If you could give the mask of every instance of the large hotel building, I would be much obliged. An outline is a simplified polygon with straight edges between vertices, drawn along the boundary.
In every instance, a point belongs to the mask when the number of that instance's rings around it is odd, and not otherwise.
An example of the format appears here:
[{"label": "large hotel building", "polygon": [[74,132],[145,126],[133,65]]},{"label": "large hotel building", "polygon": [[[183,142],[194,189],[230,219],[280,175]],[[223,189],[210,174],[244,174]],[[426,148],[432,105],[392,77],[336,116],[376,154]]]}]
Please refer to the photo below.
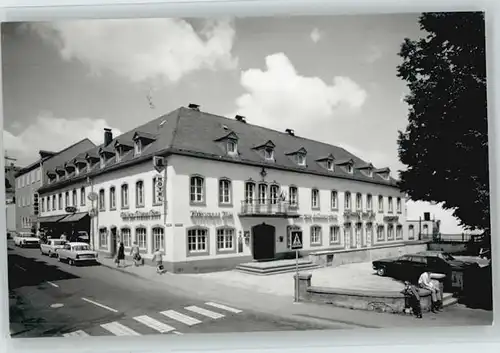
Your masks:
[{"label": "large hotel building", "polygon": [[45,171],[49,182],[39,189],[41,222],[49,227],[89,231],[91,246],[105,254],[114,255],[121,240],[127,249],[136,241],[147,260],[157,248],[163,250],[166,269],[175,272],[195,272],[230,268],[244,262],[285,258],[290,254],[291,231],[301,231],[303,236],[302,255],[325,250],[351,253],[355,256],[406,244],[417,236],[406,227],[405,200],[388,168],[378,169],[341,148],[296,136],[291,128],[281,132],[250,124],[241,116],[231,119],[200,111],[196,104],[176,110],[116,137],[107,128],[104,143],[72,157]]}]

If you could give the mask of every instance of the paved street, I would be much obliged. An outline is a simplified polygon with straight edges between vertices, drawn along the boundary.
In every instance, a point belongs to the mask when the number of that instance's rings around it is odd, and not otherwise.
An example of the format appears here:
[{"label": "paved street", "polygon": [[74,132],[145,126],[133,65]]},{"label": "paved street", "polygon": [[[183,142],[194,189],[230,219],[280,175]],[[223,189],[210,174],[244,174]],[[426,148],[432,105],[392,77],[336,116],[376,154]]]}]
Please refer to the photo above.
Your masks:
[{"label": "paved street", "polygon": [[41,255],[38,249],[19,249],[10,244],[8,253],[9,271],[9,289],[11,293],[11,301],[17,305],[11,307],[11,324],[13,337],[67,336],[72,335],[96,336],[111,335],[142,335],[159,333],[174,334],[292,330],[325,329],[346,328],[345,323],[319,323],[308,320],[296,321],[232,306],[207,298],[203,300],[190,298],[190,294],[158,287],[153,282],[132,276],[101,266],[72,267],[53,258]]}]

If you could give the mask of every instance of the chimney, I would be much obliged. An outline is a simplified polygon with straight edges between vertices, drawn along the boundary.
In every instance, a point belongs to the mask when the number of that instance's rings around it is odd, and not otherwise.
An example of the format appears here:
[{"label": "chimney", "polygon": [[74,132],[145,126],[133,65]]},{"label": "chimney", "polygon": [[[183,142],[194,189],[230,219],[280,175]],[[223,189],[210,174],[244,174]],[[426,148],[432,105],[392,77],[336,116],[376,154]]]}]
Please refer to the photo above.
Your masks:
[{"label": "chimney", "polygon": [[240,115],[236,115],[235,118],[236,120],[241,122],[246,123],[246,119],[245,117]]},{"label": "chimney", "polygon": [[188,106],[188,108],[196,111],[200,111],[199,107],[201,107],[197,104],[190,103]]},{"label": "chimney", "polygon": [[113,140],[113,136],[112,131],[110,128],[105,128],[104,131],[104,146],[108,146],[111,142]]},{"label": "chimney", "polygon": [[285,131],[291,136],[295,136],[294,130],[292,129],[286,129]]}]

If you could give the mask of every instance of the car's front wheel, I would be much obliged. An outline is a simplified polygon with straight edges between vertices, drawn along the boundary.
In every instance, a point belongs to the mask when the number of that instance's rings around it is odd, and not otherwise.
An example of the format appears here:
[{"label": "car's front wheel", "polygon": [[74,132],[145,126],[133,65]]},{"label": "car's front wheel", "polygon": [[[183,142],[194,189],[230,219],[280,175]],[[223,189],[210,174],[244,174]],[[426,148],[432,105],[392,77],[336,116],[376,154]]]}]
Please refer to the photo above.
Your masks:
[{"label": "car's front wheel", "polygon": [[381,268],[377,269],[377,275],[381,276],[385,276],[386,274],[386,269],[383,267],[379,267]]},{"label": "car's front wheel", "polygon": [[68,262],[70,266],[74,266],[75,264],[74,260],[72,259],[68,259]]}]

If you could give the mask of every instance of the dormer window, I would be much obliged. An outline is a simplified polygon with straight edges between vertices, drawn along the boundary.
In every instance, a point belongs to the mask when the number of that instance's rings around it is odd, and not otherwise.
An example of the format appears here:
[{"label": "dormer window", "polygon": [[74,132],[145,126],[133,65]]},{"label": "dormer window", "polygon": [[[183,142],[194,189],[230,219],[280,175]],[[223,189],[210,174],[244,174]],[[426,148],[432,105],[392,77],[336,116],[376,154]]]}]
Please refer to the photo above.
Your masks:
[{"label": "dormer window", "polygon": [[136,156],[140,155],[147,146],[152,143],[156,140],[156,137],[152,134],[139,131],[138,131],[136,132],[135,132],[133,137],[134,145],[134,156]]},{"label": "dormer window", "polygon": [[347,164],[346,167],[347,172],[351,174],[353,173],[353,168],[352,164]]},{"label": "dormer window", "polygon": [[100,158],[100,168],[104,168],[105,164],[105,159],[104,155],[101,155]]},{"label": "dormer window", "polygon": [[269,140],[263,144],[258,145],[252,148],[266,161],[274,161],[274,154],[275,144],[270,140]]},{"label": "dormer window", "polygon": [[298,165],[303,166],[305,166],[306,162],[306,156],[304,154],[300,154],[300,153],[296,155],[296,160]]},{"label": "dormer window", "polygon": [[307,152],[305,148],[303,148],[303,147],[298,150],[293,152],[286,153],[286,155],[287,155],[294,159],[292,160],[299,166],[306,166],[306,156]]},{"label": "dormer window", "polygon": [[120,149],[117,149],[115,153],[115,158],[116,162],[119,162],[121,157]]},{"label": "dormer window", "polygon": [[230,154],[236,154],[237,152],[237,144],[235,140],[229,139],[227,141],[227,153]]},{"label": "dormer window", "polygon": [[364,175],[371,178],[372,176],[373,178],[373,170],[374,168],[372,164],[370,163],[363,165],[357,167],[357,169],[361,171]]},{"label": "dormer window", "polygon": [[382,168],[384,169],[379,169],[375,171],[376,173],[384,179],[387,180],[389,180],[390,176],[390,169],[388,168]]},{"label": "dormer window", "polygon": [[274,150],[270,147],[266,147],[264,150],[264,156],[266,160],[273,160],[274,158]]},{"label": "dormer window", "polygon": [[136,140],[134,144],[134,155],[136,155],[136,156],[141,154],[142,150],[142,145],[141,140]]},{"label": "dormer window", "polygon": [[327,160],[326,165],[327,165],[327,169],[330,171],[334,171],[334,165],[333,160]]}]

